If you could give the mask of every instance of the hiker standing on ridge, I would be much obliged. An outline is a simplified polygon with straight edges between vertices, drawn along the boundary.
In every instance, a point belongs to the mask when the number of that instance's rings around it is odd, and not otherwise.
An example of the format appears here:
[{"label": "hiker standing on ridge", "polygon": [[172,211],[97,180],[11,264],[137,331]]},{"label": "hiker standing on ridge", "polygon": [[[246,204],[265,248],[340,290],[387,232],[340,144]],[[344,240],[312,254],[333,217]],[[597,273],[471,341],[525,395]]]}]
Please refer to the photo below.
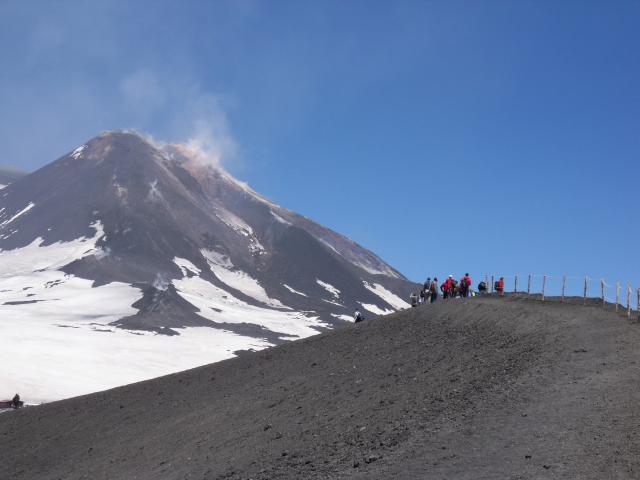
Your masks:
[{"label": "hiker standing on ridge", "polygon": [[504,277],[500,277],[500,278],[496,283],[495,288],[499,296],[504,296]]},{"label": "hiker standing on ridge", "polygon": [[354,323],[358,323],[363,321],[364,319],[364,318],[359,310],[356,310],[354,316]]},{"label": "hiker standing on ridge", "polygon": [[20,406],[20,395],[17,393],[16,393],[12,400],[11,404],[13,409],[18,409]]},{"label": "hiker standing on ridge", "polygon": [[430,294],[430,303],[434,303],[437,299],[438,295],[438,280],[435,276],[433,280],[430,284],[429,290]]},{"label": "hiker standing on ridge", "polygon": [[443,299],[448,299],[451,294],[451,290],[452,292],[453,285],[452,281],[453,277],[452,275],[448,275],[450,276],[444,281],[440,287],[441,290],[443,295]]},{"label": "hiker standing on ridge", "polygon": [[472,282],[470,277],[468,273],[464,273],[466,274],[461,278],[460,283],[460,291],[461,297],[465,298],[469,296],[469,293]]}]

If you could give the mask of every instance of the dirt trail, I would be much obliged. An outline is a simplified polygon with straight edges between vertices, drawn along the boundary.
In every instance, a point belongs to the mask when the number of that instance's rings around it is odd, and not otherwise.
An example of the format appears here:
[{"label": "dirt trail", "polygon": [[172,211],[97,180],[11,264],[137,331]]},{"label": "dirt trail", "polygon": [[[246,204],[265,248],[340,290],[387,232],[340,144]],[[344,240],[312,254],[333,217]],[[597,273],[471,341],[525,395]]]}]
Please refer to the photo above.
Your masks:
[{"label": "dirt trail", "polygon": [[126,387],[0,416],[0,479],[250,479],[313,478],[546,479],[550,478],[613,479],[640,479],[640,325],[596,307],[539,302],[520,298],[485,298],[441,302],[220,363]]}]

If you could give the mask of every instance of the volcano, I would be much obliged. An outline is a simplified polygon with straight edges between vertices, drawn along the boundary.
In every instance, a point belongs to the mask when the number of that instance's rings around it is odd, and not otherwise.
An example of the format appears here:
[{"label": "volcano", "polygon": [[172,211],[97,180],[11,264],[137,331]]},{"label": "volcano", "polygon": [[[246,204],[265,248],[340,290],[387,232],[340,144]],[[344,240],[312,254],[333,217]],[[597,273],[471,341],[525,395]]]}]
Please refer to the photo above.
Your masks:
[{"label": "volcano", "polygon": [[0,386],[12,391],[19,388],[43,401],[94,391],[227,358],[245,350],[256,350],[345,325],[357,308],[372,316],[391,313],[408,306],[404,300],[416,286],[370,251],[347,238],[266,199],[222,169],[204,162],[201,154],[185,145],[156,145],[136,133],[115,130],[101,134],[48,165],[9,184],[0,191],[0,348],[26,367],[20,372],[0,372]]}]

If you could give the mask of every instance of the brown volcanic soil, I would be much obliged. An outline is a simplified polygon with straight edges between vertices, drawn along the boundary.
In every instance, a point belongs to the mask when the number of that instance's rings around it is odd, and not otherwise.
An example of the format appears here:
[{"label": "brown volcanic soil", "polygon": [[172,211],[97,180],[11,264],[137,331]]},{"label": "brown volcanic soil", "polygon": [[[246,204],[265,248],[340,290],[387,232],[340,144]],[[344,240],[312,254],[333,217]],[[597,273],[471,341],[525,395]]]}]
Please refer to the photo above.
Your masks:
[{"label": "brown volcanic soil", "polygon": [[194,370],[104,392],[0,415],[0,479],[247,479],[314,478],[545,479],[549,478],[640,479],[640,325],[597,307],[538,302],[515,297],[490,297],[437,303]]}]

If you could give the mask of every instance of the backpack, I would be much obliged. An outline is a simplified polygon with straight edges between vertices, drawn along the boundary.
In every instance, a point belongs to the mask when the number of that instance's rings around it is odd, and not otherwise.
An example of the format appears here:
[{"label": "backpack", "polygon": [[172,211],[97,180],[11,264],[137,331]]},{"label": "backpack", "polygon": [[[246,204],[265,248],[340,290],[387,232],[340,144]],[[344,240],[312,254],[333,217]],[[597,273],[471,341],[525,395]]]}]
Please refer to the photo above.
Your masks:
[{"label": "backpack", "polygon": [[499,281],[495,281],[494,285],[494,289],[497,290],[499,290],[500,286],[499,285]]}]

